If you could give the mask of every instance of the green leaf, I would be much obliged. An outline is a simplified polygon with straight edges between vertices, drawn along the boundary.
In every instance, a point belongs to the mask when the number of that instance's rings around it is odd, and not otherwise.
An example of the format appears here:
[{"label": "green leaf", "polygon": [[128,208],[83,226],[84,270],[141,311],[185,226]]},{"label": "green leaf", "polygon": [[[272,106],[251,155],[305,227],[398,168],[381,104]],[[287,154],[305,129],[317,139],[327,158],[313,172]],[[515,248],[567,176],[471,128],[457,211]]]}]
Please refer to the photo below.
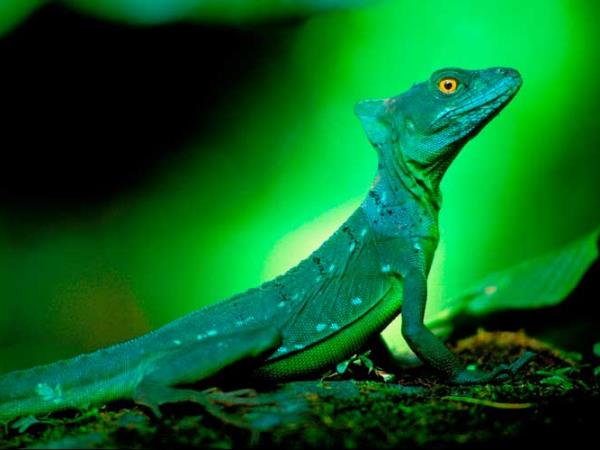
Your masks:
[{"label": "green leaf", "polygon": [[564,367],[566,368],[557,369],[549,371],[550,370],[540,370],[536,371],[536,374],[545,377],[540,380],[540,384],[542,384],[559,387],[566,391],[573,389],[574,385],[572,381],[567,377],[574,371],[573,367]]},{"label": "green leaf", "polygon": [[564,390],[570,390],[574,388],[573,383],[569,380],[563,377],[559,376],[551,376],[540,380],[541,385],[542,384],[560,387]]},{"label": "green leaf", "polygon": [[600,342],[598,342],[594,344],[593,348],[593,352],[595,356],[600,358]]},{"label": "green leaf", "polygon": [[351,358],[337,364],[336,369],[337,373],[341,375],[342,374],[344,374],[347,370],[349,365],[352,360],[352,358]]},{"label": "green leaf", "polygon": [[368,354],[363,354],[359,355],[359,358],[362,363],[367,368],[369,373],[374,369],[374,364],[372,360],[367,356],[369,354],[367,353]]},{"label": "green leaf", "polygon": [[583,276],[598,256],[598,237],[600,233],[600,226],[593,231],[577,239],[562,247],[532,259],[526,260],[506,269],[492,273],[450,302],[451,306],[438,314],[431,326],[438,327],[461,313],[469,313],[473,315],[483,315],[502,310],[536,308],[546,307],[560,303],[577,285]]},{"label": "green leaf", "polygon": [[38,423],[42,423],[34,416],[31,415],[20,418],[12,424],[11,428],[16,429],[17,429],[19,433],[23,433],[33,425]]},{"label": "green leaf", "polygon": [[578,362],[582,362],[583,358],[583,356],[581,353],[572,351],[567,351],[561,350],[561,354],[565,357],[571,360]]}]

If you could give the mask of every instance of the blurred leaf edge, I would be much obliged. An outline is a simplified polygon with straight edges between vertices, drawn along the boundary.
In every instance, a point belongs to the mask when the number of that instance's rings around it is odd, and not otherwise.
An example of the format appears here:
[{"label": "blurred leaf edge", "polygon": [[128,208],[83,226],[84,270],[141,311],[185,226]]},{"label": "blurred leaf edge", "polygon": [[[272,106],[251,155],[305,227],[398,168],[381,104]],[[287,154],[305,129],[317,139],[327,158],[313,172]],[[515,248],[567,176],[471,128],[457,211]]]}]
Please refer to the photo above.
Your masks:
[{"label": "blurred leaf edge", "polygon": [[594,229],[562,246],[498,271],[490,273],[472,286],[446,302],[448,306],[442,310],[428,323],[429,327],[444,334],[451,328],[454,321],[462,316],[479,317],[506,310],[543,308],[557,305],[567,298],[576,287],[598,257],[598,241],[600,234],[600,225]]}]

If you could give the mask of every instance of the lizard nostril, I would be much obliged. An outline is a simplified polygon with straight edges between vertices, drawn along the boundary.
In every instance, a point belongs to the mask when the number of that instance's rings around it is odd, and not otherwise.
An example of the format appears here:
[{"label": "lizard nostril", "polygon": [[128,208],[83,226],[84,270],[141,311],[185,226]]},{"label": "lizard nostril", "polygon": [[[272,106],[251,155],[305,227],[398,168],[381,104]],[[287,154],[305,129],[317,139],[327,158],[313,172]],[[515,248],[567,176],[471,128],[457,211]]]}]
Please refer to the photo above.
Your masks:
[{"label": "lizard nostril", "polygon": [[520,78],[520,75],[518,71],[514,69],[510,68],[499,67],[501,68],[496,68],[496,73],[497,73],[504,76],[509,76],[515,78]]}]

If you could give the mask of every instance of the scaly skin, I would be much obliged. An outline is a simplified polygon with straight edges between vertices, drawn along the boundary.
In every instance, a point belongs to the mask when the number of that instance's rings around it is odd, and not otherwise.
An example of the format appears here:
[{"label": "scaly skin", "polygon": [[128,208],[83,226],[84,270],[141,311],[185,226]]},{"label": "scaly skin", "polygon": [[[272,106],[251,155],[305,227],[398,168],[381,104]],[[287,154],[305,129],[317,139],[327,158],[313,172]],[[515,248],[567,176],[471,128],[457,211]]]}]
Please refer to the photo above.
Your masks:
[{"label": "scaly skin", "polygon": [[489,373],[464,370],[455,356],[423,324],[427,277],[438,242],[438,213],[441,201],[439,183],[447,168],[464,144],[481,130],[515,95],[521,84],[520,75],[512,69],[493,68],[476,71],[446,69],[435,72],[428,81],[415,85],[403,95],[381,100],[369,100],[358,103],[355,110],[379,156],[379,163],[375,180],[364,202],[341,227],[308,258],[276,279],[220,303],[199,310],[137,339],[69,360],[0,376],[0,421],[8,421],[18,417],[69,408],[82,408],[116,399],[131,399],[148,406],[157,414],[162,403],[191,400],[206,404],[209,394],[176,386],[202,380],[241,360],[249,360],[256,376],[282,379],[318,372],[342,360],[358,350],[403,310],[403,334],[413,351],[426,363],[445,374],[452,383],[478,383],[500,379],[523,363],[501,367]]}]

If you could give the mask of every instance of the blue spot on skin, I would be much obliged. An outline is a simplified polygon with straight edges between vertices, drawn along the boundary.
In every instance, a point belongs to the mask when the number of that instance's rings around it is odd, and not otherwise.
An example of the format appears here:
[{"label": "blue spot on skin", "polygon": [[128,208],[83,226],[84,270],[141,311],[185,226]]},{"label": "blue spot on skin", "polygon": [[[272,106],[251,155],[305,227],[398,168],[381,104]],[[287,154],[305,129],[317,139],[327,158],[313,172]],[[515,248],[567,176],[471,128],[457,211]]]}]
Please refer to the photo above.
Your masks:
[{"label": "blue spot on skin", "polygon": [[384,273],[389,273],[391,270],[391,266],[388,264],[381,266],[381,271]]},{"label": "blue spot on skin", "polygon": [[177,339],[173,340],[173,342],[174,344],[179,346],[179,344],[180,346],[182,342],[180,340]]},{"label": "blue spot on skin", "polygon": [[206,334],[208,335],[206,336],[214,336],[218,334],[217,330],[211,329],[212,330],[208,330]]},{"label": "blue spot on skin", "polygon": [[39,383],[36,387],[35,391],[44,401],[48,401],[57,404],[63,402],[63,396],[61,384],[57,384],[55,388],[53,388],[46,383]]},{"label": "blue spot on skin", "polygon": [[282,346],[277,349],[277,352],[281,353],[285,353],[289,350],[284,346]]},{"label": "blue spot on skin", "polygon": [[327,329],[327,325],[323,323],[318,323],[315,328],[317,332],[323,331],[326,327]]},{"label": "blue spot on skin", "polygon": [[364,227],[361,231],[360,236],[363,237],[367,234],[367,229],[365,228]]},{"label": "blue spot on skin", "polygon": [[277,306],[280,308],[283,308],[285,306],[285,302],[284,301],[280,301],[282,302],[279,302]]},{"label": "blue spot on skin", "polygon": [[205,334],[198,334],[196,337],[197,340],[201,340],[207,337],[206,336]]},{"label": "blue spot on skin", "polygon": [[299,344],[295,344],[294,347],[294,348],[299,350],[300,349],[304,348],[304,345]]},{"label": "blue spot on skin", "polygon": [[331,264],[329,267],[328,271],[331,272],[333,272],[335,268],[335,264]]},{"label": "blue spot on skin", "polygon": [[339,329],[339,325],[337,323],[333,323],[330,325],[330,329],[334,330],[338,330]]},{"label": "blue spot on skin", "polygon": [[296,293],[292,296],[292,300],[296,300],[299,296],[299,295],[300,294]]},{"label": "blue spot on skin", "polygon": [[360,305],[362,303],[362,299],[358,297],[356,297],[352,299],[351,302],[354,305]]},{"label": "blue spot on skin", "polygon": [[315,280],[316,282],[320,282],[322,279],[322,277],[321,276],[317,276]]},{"label": "blue spot on skin", "polygon": [[355,242],[352,242],[349,247],[349,252],[353,252],[355,250],[356,246]]},{"label": "blue spot on skin", "polygon": [[239,320],[235,322],[235,326],[239,327],[244,325],[254,320],[254,316],[250,316],[242,320]]}]

